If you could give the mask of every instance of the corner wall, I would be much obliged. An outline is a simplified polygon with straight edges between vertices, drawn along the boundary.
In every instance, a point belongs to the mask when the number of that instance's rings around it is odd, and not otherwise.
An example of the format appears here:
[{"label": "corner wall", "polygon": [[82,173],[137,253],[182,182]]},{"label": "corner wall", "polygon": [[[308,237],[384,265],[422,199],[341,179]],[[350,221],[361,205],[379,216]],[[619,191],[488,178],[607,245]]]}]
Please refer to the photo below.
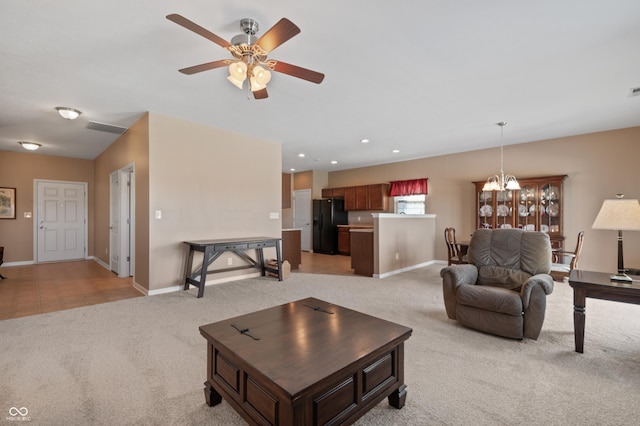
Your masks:
[{"label": "corner wall", "polygon": [[135,228],[135,260],[134,281],[145,289],[149,289],[149,199],[148,195],[149,187],[149,116],[147,112],[121,136],[95,159],[95,221],[96,225],[95,256],[108,265],[110,264],[109,246],[110,242],[110,174],[132,163],[135,165],[135,210],[134,214]]},{"label": "corner wall", "polygon": [[[182,285],[187,252],[184,241],[236,237],[281,237],[281,218],[270,219],[270,212],[281,212],[281,143],[262,140],[150,112],[149,116],[150,142],[149,152],[150,176],[148,219],[149,223],[149,251],[150,291]],[[256,270],[237,271],[231,275],[245,275]],[[275,252],[265,250],[265,258],[275,257]],[[162,219],[155,219],[154,212],[162,211]],[[227,256],[223,255],[219,261],[226,263]],[[215,273],[207,277],[215,279]],[[234,266],[239,265],[233,257]]]}]

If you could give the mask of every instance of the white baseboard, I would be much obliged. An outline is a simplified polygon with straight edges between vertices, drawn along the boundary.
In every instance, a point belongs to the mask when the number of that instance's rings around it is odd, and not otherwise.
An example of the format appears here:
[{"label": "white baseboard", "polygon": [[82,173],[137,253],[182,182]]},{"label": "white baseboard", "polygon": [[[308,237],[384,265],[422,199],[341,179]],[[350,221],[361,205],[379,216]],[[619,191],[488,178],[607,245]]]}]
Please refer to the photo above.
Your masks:
[{"label": "white baseboard", "polygon": [[100,259],[94,256],[91,256],[87,258],[90,259],[92,259],[104,268],[108,270],[111,270],[110,266]]},{"label": "white baseboard", "polygon": [[[205,286],[206,287],[219,284],[251,278],[258,277],[262,276],[260,272],[256,272],[254,273],[241,275],[230,277],[215,279],[207,279]],[[174,286],[153,290],[148,291],[145,289],[136,287],[136,283],[134,283],[134,287],[146,294],[146,295],[151,296],[169,293],[173,292],[182,291],[184,287],[183,285]]]},{"label": "white baseboard", "polygon": [[433,260],[419,264],[413,265],[399,269],[387,272],[383,274],[374,274],[372,278],[377,278],[381,279],[401,273],[417,269],[434,264],[442,263],[437,260]]},{"label": "white baseboard", "polygon": [[21,266],[32,265],[36,263],[32,260],[28,261],[24,261],[12,262],[4,262],[2,266],[5,267],[17,266]]}]

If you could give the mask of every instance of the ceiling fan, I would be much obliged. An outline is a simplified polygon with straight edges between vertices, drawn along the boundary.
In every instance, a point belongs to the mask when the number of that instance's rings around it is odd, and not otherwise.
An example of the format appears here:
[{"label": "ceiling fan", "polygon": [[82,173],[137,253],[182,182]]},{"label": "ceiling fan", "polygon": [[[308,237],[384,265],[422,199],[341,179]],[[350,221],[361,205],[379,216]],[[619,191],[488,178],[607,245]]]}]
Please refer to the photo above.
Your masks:
[{"label": "ceiling fan", "polygon": [[221,67],[228,66],[230,75],[226,78],[242,90],[244,80],[249,79],[249,88],[253,94],[255,99],[264,99],[268,97],[266,86],[271,77],[270,70],[286,74],[318,84],[324,80],[324,74],[276,60],[267,59],[267,55],[276,48],[299,33],[301,29],[284,17],[259,38],[255,36],[259,28],[258,24],[255,20],[248,18],[242,19],[240,23],[243,33],[232,38],[229,42],[186,18],[177,14],[166,15],[167,19],[219,45],[229,51],[235,59],[224,59],[180,69],[182,73],[189,75]]}]

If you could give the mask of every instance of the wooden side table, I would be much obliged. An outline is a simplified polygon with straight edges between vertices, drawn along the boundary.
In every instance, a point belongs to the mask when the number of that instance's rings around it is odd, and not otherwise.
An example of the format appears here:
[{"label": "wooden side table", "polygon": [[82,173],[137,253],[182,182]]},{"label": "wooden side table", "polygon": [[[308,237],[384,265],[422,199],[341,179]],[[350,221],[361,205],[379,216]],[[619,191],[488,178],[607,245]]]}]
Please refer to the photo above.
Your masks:
[{"label": "wooden side table", "polygon": [[627,303],[640,304],[640,276],[633,276],[634,281],[630,284],[611,281],[610,279],[611,273],[584,271],[575,269],[570,272],[569,281],[570,286],[574,289],[574,326],[575,348],[576,352],[583,353],[586,312],[586,297],[598,299]]}]

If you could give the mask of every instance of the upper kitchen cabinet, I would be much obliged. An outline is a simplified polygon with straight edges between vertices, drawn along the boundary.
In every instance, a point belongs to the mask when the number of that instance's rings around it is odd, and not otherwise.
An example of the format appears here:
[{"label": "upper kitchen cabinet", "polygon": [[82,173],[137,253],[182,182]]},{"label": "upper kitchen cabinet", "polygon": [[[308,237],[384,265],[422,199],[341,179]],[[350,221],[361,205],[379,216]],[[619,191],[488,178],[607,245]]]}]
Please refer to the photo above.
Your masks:
[{"label": "upper kitchen cabinet", "polygon": [[563,234],[562,187],[566,175],[558,175],[524,179],[518,179],[521,189],[509,191],[482,191],[485,182],[473,182],[476,187],[476,228],[518,228],[527,231],[540,231],[549,234],[554,249],[561,249],[565,238]]},{"label": "upper kitchen cabinet", "polygon": [[385,211],[388,209],[389,191],[389,184],[383,183],[385,184],[379,184],[367,185],[366,189],[367,195],[367,210],[380,210]]},{"label": "upper kitchen cabinet", "polygon": [[388,193],[389,193],[389,183],[382,183],[380,184],[365,185],[340,188],[326,188],[322,190],[322,194],[323,198],[344,198],[344,202],[345,210],[349,211],[360,210],[387,211],[389,203]]}]

